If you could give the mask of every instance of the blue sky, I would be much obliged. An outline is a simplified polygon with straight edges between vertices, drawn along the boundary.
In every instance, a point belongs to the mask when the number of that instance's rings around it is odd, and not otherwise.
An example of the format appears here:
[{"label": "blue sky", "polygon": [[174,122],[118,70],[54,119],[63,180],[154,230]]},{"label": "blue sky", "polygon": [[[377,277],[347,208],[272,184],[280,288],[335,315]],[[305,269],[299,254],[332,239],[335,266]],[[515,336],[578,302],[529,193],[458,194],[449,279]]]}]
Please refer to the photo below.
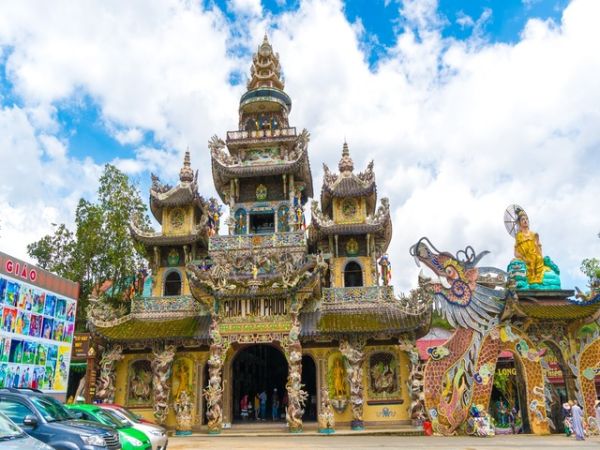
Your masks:
[{"label": "blue sky", "polygon": [[[508,204],[522,203],[569,286],[585,283],[577,267],[582,258],[600,255],[599,241],[600,221],[585,212],[600,194],[600,187],[592,181],[600,169],[599,88],[596,78],[600,65],[600,31],[592,19],[600,14],[596,0],[457,0],[349,1],[213,0],[194,3],[177,0],[130,2],[88,0],[73,7],[67,0],[48,6],[26,1],[0,4],[0,153],[5,164],[0,169],[0,207],[6,212],[0,221],[0,248],[24,258],[26,245],[51,230],[51,223],[72,223],[74,207],[79,197],[93,198],[102,164],[114,163],[139,182],[145,198],[152,171],[171,183],[176,178],[183,152],[190,147],[193,165],[201,169],[201,191],[207,197],[215,195],[205,142],[236,127],[238,98],[243,92],[252,54],[266,30],[280,55],[288,92],[293,99],[292,124],[311,131],[311,159],[316,193],[322,180],[321,162],[335,168],[343,140],[347,138],[358,170],[374,157],[380,195],[391,197],[395,234],[390,250],[396,269],[395,282],[403,291],[413,285],[415,270],[406,252],[409,245],[426,233],[438,247],[454,251],[468,244],[493,251],[487,263],[503,267],[511,257],[512,244],[502,227],[502,213]],[[29,219],[31,210],[37,211],[36,220]]]}]

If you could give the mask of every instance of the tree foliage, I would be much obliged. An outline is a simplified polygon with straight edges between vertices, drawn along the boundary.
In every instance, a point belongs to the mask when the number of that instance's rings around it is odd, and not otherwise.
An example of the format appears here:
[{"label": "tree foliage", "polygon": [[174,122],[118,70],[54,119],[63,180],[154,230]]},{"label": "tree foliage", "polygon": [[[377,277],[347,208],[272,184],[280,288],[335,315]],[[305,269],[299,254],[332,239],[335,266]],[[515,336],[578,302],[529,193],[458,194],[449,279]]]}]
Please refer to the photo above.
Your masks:
[{"label": "tree foliage", "polygon": [[586,258],[581,262],[580,270],[587,276],[590,281],[594,278],[600,278],[600,259],[596,258]]},{"label": "tree foliage", "polygon": [[114,302],[123,300],[123,294],[132,282],[135,274],[145,267],[143,248],[130,237],[129,224],[133,217],[145,227],[149,226],[149,220],[145,212],[145,207],[137,187],[131,183],[127,176],[114,166],[107,164],[100,178],[97,199],[95,203],[81,198],[75,212],[75,232],[70,231],[64,224],[56,225],[54,234],[45,236],[28,246],[28,253],[42,267],[63,277],[71,279],[80,283],[80,296],[78,304],[78,327],[80,328],[86,323],[85,310],[90,294],[108,281],[112,281],[112,288],[105,292],[104,301]]}]

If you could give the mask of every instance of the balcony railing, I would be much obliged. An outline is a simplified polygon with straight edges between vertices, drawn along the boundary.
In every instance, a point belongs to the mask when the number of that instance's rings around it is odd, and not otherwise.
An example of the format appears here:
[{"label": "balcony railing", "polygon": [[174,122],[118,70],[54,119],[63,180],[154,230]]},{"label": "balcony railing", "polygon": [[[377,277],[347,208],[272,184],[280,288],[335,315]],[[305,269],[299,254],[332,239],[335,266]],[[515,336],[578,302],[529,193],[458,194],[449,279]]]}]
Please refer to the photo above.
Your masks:
[{"label": "balcony railing", "polygon": [[296,137],[296,127],[290,127],[288,128],[283,128],[271,130],[270,129],[260,130],[244,131],[246,130],[232,131],[227,131],[227,140],[230,141],[253,139],[268,137]]},{"label": "balcony railing", "polygon": [[333,288],[323,288],[322,293],[323,302],[329,303],[346,302],[390,302],[395,301],[393,286],[371,286],[369,287],[355,287]]},{"label": "balcony railing", "polygon": [[135,316],[150,316],[154,315],[167,316],[182,316],[190,314],[194,314],[200,311],[201,307],[199,303],[195,301],[193,297],[188,295],[183,296],[161,297],[137,297],[132,300],[131,310],[131,314]]},{"label": "balcony railing", "polygon": [[298,232],[277,233],[267,234],[241,235],[220,235],[211,237],[209,241],[209,251],[217,251],[250,250],[264,248],[275,248],[298,247],[306,248],[306,239],[304,231]]}]

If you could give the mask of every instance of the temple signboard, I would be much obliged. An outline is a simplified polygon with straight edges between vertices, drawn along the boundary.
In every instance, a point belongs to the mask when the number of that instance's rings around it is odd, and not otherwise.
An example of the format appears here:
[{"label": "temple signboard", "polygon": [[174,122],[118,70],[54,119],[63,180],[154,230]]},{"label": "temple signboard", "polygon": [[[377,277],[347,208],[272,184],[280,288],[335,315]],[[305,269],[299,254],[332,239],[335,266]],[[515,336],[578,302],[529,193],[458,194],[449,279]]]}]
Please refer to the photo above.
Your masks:
[{"label": "temple signboard", "polygon": [[260,317],[283,316],[288,315],[288,308],[287,299],[281,298],[270,299],[266,298],[245,298],[243,299],[235,299],[224,301],[221,305],[222,316],[224,319],[238,317]]}]

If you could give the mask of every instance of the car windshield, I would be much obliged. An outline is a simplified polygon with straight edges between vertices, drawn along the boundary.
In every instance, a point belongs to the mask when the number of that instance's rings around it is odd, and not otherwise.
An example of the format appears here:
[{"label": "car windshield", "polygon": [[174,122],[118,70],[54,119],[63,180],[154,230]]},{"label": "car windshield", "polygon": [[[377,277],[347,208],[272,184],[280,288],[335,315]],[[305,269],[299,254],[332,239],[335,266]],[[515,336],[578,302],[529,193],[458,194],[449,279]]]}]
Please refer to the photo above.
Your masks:
[{"label": "car windshield", "polygon": [[131,426],[131,424],[129,420],[121,416],[117,413],[115,411],[106,409],[101,409],[102,413],[112,418],[112,420],[118,422],[120,425],[120,427],[127,427]]},{"label": "car windshield", "polygon": [[117,414],[125,418],[134,423],[138,423],[140,418],[140,417],[128,410],[123,408],[118,408],[120,409],[110,410]]},{"label": "car windshield", "polygon": [[126,426],[122,421],[112,415],[111,415],[104,410],[99,409],[93,413],[103,424],[108,425],[115,428],[122,428]]},{"label": "car windshield", "polygon": [[7,440],[16,438],[20,436],[24,435],[23,431],[2,413],[0,413],[0,440]]},{"label": "car windshield", "polygon": [[58,401],[51,397],[32,396],[31,401],[37,408],[46,421],[50,422],[68,420],[74,419],[70,412]]}]

